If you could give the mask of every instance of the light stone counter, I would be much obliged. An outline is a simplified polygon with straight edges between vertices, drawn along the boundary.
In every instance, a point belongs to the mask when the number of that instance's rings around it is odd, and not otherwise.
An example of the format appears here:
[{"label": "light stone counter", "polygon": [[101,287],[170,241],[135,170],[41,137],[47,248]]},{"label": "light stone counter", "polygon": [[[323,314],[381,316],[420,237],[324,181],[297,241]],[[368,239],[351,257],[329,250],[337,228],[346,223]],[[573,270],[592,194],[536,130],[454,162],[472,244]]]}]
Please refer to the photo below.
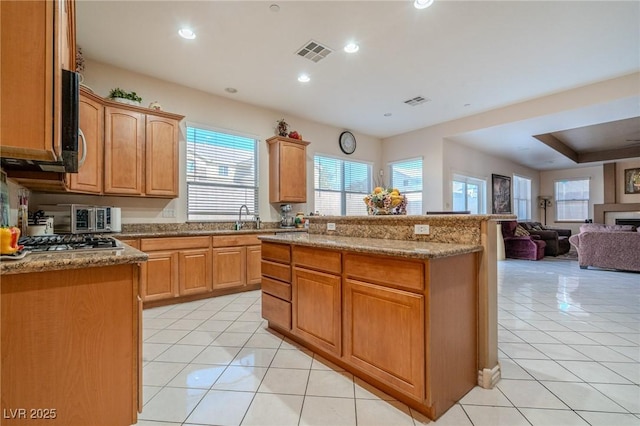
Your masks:
[{"label": "light stone counter", "polygon": [[259,236],[258,238],[264,241],[314,247],[383,255],[421,259],[428,259],[439,258],[474,252],[483,251],[482,245],[464,244],[436,243],[415,241],[404,241],[373,238],[351,237],[315,234],[297,233],[283,233],[285,234]]},{"label": "light stone counter", "polygon": [[93,267],[110,266],[124,264],[129,264],[147,261],[148,255],[123,243],[124,250],[110,250],[75,253],[68,251],[50,254],[42,253],[31,253],[20,260],[3,260],[0,264],[0,275],[28,273]]}]

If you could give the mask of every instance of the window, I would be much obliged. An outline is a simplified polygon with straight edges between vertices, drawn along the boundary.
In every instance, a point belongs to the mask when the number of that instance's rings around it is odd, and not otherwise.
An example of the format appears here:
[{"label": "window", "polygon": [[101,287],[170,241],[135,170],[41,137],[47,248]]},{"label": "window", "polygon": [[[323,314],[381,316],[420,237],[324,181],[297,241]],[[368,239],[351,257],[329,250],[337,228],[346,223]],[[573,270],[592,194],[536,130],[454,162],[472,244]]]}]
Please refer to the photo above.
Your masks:
[{"label": "window", "polygon": [[572,179],[568,180],[555,181],[556,217],[556,221],[577,221],[582,222],[588,218],[589,191],[589,179]]},{"label": "window", "polygon": [[423,178],[422,169],[422,158],[411,159],[395,162],[389,164],[391,180],[390,181],[390,186],[399,190],[401,194],[405,196],[407,200],[407,215],[421,215],[425,213],[422,210],[422,193],[423,187],[422,182]]},{"label": "window", "polygon": [[457,174],[453,174],[452,189],[453,211],[469,211],[473,214],[482,214],[486,213],[486,199],[485,195],[486,189],[486,181],[481,179]]},{"label": "window", "polygon": [[366,206],[363,200],[365,195],[371,192],[372,167],[369,163],[349,161],[316,155],[314,159],[314,173],[315,207],[316,211],[324,215],[367,215]]},{"label": "window", "polygon": [[257,178],[257,142],[255,138],[219,132],[204,128],[187,126],[187,160],[188,220],[235,220],[242,205],[246,204],[250,212],[255,214],[257,210],[258,191]]},{"label": "window", "polygon": [[517,215],[517,219],[522,221],[531,219],[531,179],[514,175],[513,180],[513,193],[515,214]]}]

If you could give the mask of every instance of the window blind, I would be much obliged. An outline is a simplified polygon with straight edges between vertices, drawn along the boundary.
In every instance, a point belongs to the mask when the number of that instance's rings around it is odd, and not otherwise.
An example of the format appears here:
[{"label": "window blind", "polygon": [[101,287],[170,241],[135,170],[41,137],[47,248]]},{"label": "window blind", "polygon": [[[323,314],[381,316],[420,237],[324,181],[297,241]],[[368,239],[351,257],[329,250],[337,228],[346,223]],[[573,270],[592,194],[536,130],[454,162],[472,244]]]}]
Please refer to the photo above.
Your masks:
[{"label": "window blind", "polygon": [[407,199],[407,215],[421,215],[425,213],[422,210],[422,204],[423,176],[422,172],[423,162],[422,158],[415,158],[406,160],[395,162],[389,164],[391,180],[390,186],[399,190]]},{"label": "window blind", "polygon": [[514,175],[513,180],[513,185],[514,209],[517,216],[518,220],[531,220],[531,207],[532,203],[531,196],[531,179],[526,178]]},{"label": "window blind", "polygon": [[364,196],[371,192],[371,185],[372,167],[369,163],[350,161],[317,155],[314,158],[314,186],[315,208],[318,213],[325,215],[362,215],[367,214],[366,207],[363,200]]},{"label": "window blind", "polygon": [[575,221],[583,221],[588,218],[589,188],[589,179],[574,179],[570,180],[555,181],[556,215],[556,220]]},{"label": "window blind", "polygon": [[188,220],[236,220],[241,205],[246,204],[250,213],[255,214],[257,210],[258,191],[257,174],[257,139],[219,132],[207,129],[187,126],[187,138],[186,173],[188,193]]}]

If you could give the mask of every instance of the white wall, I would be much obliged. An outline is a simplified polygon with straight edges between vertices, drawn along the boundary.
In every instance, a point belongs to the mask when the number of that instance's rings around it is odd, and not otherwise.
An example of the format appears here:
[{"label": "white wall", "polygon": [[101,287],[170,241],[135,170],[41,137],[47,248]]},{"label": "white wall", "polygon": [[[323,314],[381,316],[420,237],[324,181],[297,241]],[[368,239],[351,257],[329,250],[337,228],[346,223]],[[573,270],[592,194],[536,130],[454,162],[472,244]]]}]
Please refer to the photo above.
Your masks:
[{"label": "white wall", "polygon": [[[313,172],[313,158],[315,153],[329,154],[336,157],[347,158],[338,148],[338,137],[344,129],[322,124],[261,107],[241,102],[228,98],[214,95],[87,59],[85,63],[84,83],[99,95],[106,97],[112,88],[119,87],[127,91],[134,91],[143,98],[143,107],[158,100],[163,110],[186,115],[181,124],[180,147],[180,197],[173,200],[126,197],[104,197],[69,194],[33,194],[32,203],[88,203],[118,206],[123,208],[123,223],[180,223],[186,221],[186,213],[185,144],[185,129],[187,121],[255,136],[259,141],[259,213],[264,221],[279,221],[279,205],[270,205],[268,198],[268,149],[265,140],[275,134],[276,121],[283,118],[290,124],[290,130],[296,130],[303,135],[304,140],[312,142],[307,148],[307,204],[294,205],[294,211],[314,211]],[[380,139],[359,133],[354,133],[357,139],[357,150],[348,159],[367,161],[374,164],[374,170],[380,169],[382,152]],[[163,217],[163,209],[175,209],[176,218]]]},{"label": "white wall", "polygon": [[444,210],[452,210],[452,178],[454,173],[486,180],[486,187],[485,200],[488,214],[492,212],[492,186],[491,174],[497,174],[512,177],[512,189],[514,174],[531,179],[532,183],[531,191],[532,201],[531,220],[538,220],[537,197],[539,193],[539,172],[535,170],[522,166],[509,160],[498,157],[491,156],[463,145],[445,139],[444,145],[443,172]]}]

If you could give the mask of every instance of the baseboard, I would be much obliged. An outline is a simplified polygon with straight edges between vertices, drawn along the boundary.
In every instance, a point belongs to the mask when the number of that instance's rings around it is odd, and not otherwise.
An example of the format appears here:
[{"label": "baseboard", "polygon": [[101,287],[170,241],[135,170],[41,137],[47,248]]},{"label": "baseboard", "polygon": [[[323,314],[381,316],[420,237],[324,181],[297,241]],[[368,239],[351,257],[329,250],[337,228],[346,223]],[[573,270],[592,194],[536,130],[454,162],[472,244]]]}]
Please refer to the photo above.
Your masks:
[{"label": "baseboard", "polygon": [[478,371],[478,386],[487,389],[492,389],[497,384],[501,377],[500,363],[499,363],[494,367],[488,370],[487,368]]}]

